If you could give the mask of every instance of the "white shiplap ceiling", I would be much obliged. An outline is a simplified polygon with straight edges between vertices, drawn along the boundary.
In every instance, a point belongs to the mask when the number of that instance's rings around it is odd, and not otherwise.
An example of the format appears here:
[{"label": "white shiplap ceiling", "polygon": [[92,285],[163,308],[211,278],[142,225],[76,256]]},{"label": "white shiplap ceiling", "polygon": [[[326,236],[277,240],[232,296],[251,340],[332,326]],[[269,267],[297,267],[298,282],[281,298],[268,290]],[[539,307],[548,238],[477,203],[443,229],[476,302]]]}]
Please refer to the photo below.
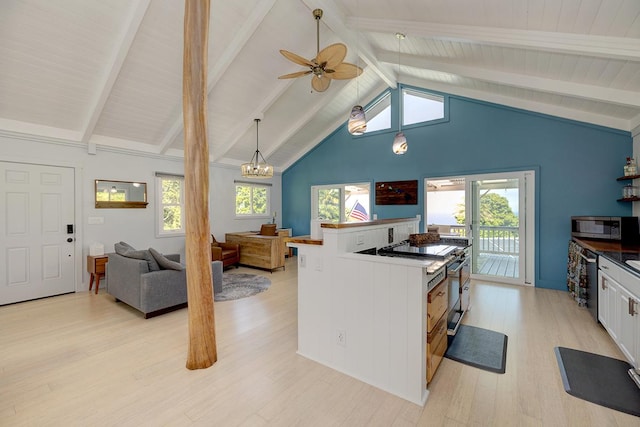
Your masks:
[{"label": "white shiplap ceiling", "polygon": [[[284,170],[344,122],[357,97],[362,105],[398,82],[628,131],[640,128],[640,0],[247,0],[241,1],[211,0],[209,51],[209,138],[211,161],[235,166],[248,161],[255,149],[255,118],[260,118],[260,151],[279,171]],[[182,156],[182,67],[184,2],[180,0],[0,0],[0,135],[84,144],[89,149],[123,149],[168,156]],[[279,55],[281,48],[312,59],[316,54],[316,27],[311,11],[317,7],[324,10],[320,28],[320,47],[343,41],[349,49],[346,61],[362,65],[366,72],[357,81],[333,81],[326,93],[312,93],[309,76],[293,80],[278,80],[277,76],[302,69]],[[397,31],[407,35],[398,52]]]}]

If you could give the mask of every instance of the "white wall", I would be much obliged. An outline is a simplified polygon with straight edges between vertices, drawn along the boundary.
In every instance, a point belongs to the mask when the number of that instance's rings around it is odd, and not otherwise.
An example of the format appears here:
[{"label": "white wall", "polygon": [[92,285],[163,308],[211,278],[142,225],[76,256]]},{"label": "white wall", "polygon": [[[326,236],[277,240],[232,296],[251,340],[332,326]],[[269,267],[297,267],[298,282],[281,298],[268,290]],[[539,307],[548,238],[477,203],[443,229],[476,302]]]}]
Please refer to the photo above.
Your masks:
[{"label": "white wall", "polygon": [[[155,230],[156,218],[156,201],[155,172],[184,174],[183,159],[167,158],[157,155],[144,155],[102,150],[98,147],[96,155],[88,154],[86,146],[79,144],[32,140],[0,135],[0,161],[10,161],[69,167],[74,168],[76,176],[76,250],[77,290],[87,290],[89,278],[85,262],[91,243],[103,243],[106,252],[112,252],[114,243],[123,240],[138,248],[153,247],[163,253],[180,253],[184,259],[184,237],[173,237],[157,238]],[[210,165],[210,223],[212,231],[218,240],[224,240],[224,233],[259,229],[262,223],[269,222],[271,218],[253,219],[235,219],[235,191],[234,180],[241,179],[238,166]],[[95,209],[94,204],[94,179],[147,182],[149,206],[145,209]],[[282,188],[280,175],[275,175],[273,179],[256,182],[272,183],[271,194],[271,209],[281,213]],[[88,217],[102,217],[105,223],[97,225],[88,224]],[[279,216],[276,221],[281,224]]]}]

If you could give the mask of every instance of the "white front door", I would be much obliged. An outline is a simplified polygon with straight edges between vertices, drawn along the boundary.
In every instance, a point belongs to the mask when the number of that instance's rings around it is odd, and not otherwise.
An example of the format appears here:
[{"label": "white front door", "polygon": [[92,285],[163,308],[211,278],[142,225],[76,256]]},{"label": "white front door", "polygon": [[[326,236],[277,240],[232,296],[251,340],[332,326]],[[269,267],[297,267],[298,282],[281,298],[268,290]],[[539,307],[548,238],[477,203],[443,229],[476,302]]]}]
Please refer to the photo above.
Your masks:
[{"label": "white front door", "polygon": [[74,275],[75,267],[74,170],[70,168],[7,162],[0,162],[0,251],[0,305],[66,293],[75,292]]}]

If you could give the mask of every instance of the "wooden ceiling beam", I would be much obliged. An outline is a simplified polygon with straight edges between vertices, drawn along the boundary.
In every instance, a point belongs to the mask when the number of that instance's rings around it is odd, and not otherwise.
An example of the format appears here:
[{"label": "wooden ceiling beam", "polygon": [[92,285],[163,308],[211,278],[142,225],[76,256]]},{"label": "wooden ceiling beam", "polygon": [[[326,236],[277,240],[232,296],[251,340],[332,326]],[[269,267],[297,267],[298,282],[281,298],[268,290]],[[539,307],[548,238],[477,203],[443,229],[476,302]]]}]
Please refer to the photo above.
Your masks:
[{"label": "wooden ceiling beam", "polygon": [[[220,79],[224,74],[233,61],[253,35],[268,13],[275,4],[275,0],[264,0],[257,3],[251,14],[238,29],[235,36],[229,45],[227,45],[220,58],[208,72],[207,93],[209,95]],[[171,126],[162,139],[158,147],[158,151],[164,154],[171,146],[175,139],[183,131],[183,122],[182,113],[179,113],[174,119]]]},{"label": "wooden ceiling beam", "polygon": [[347,19],[347,25],[356,30],[377,33],[389,33],[394,34],[398,31],[406,32],[407,36],[443,40],[454,41],[551,52],[633,61],[640,61],[640,40],[636,38],[629,38],[554,32],[549,32],[486,27],[443,24],[428,22],[356,18],[352,18]]},{"label": "wooden ceiling beam", "polygon": [[[463,65],[450,62],[439,61],[428,58],[412,55],[401,54],[399,60],[402,66],[447,73],[493,83],[566,96],[616,104],[624,106],[640,107],[640,97],[637,92],[622,90],[590,84],[578,83],[535,76],[501,71],[497,69],[482,68],[475,66]],[[398,62],[398,52],[383,51],[378,54],[378,60],[394,65]]]},{"label": "wooden ceiling beam", "polygon": [[141,1],[132,3],[128,16],[123,20],[127,23],[123,27],[122,31],[118,36],[112,54],[104,68],[106,71],[95,91],[94,102],[87,108],[88,113],[81,131],[81,142],[85,143],[89,143],[95,129],[96,125],[102,114],[105,105],[110,95],[117,78],[126,59],[132,44],[139,30],[145,15],[150,4],[150,0],[143,0]]}]

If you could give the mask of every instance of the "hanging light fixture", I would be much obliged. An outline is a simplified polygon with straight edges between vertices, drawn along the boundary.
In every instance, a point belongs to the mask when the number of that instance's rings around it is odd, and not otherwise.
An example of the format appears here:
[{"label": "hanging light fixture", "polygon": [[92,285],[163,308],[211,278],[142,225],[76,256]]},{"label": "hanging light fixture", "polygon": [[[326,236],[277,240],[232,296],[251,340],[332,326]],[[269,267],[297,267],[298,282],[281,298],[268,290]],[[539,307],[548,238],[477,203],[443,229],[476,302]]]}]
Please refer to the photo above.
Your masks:
[{"label": "hanging light fixture", "polygon": [[350,134],[355,135],[361,135],[365,132],[367,127],[365,113],[363,107],[360,105],[355,105],[352,109],[350,115],[348,123],[348,130]]},{"label": "hanging light fixture", "polygon": [[[402,155],[406,153],[408,147],[406,138],[401,128],[402,122],[402,110],[401,112],[402,101],[398,102],[399,108],[398,120],[399,124],[399,132],[395,135],[392,147],[393,152],[398,155]],[[400,70],[400,41],[404,39],[405,35],[399,32],[395,34],[398,39],[398,68],[397,77],[399,80]]]},{"label": "hanging light fixture", "polygon": [[[362,135],[366,130],[367,126],[365,114],[363,107],[360,105],[359,92],[359,75],[362,73],[358,73],[356,77],[357,100],[357,104],[352,108],[349,118],[348,123],[348,132],[353,135]],[[356,33],[357,66],[359,71],[359,46],[358,33]],[[356,4],[357,10],[359,10],[359,6],[360,5]]]},{"label": "hanging light fixture", "polygon": [[257,118],[253,120],[256,122],[256,150],[249,163],[245,163],[241,165],[241,172],[243,177],[252,178],[271,178],[273,175],[273,166],[267,164],[258,147],[258,128],[260,120]]}]

